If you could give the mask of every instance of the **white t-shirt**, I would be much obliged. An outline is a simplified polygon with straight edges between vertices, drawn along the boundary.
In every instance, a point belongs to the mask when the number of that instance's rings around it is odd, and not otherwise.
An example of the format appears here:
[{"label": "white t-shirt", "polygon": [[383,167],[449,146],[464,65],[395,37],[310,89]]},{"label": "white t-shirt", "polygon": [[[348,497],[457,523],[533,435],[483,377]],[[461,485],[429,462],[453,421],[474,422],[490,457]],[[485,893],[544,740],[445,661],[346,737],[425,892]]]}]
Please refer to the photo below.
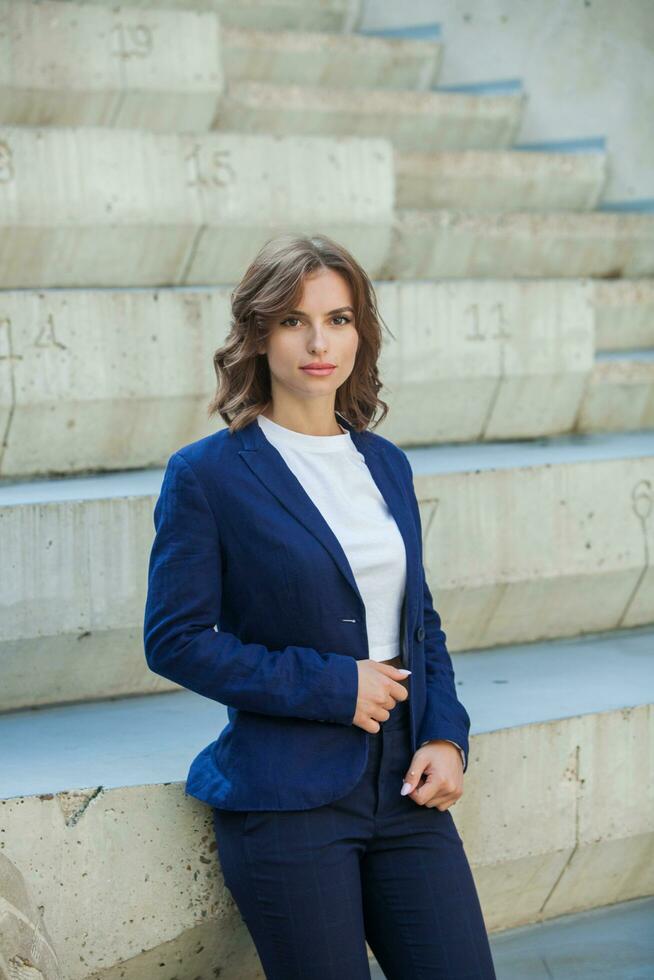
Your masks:
[{"label": "white t-shirt", "polygon": [[400,655],[400,618],[406,583],[406,560],[404,543],[396,523],[366,464],[364,456],[357,450],[348,431],[341,427],[343,435],[319,436],[297,432],[270,420],[260,414],[257,418],[265,436],[278,450],[337,538],[346,555],[365,605],[370,660],[388,660]]},{"label": "white t-shirt", "polygon": [[[404,543],[396,523],[365,462],[365,458],[356,448],[348,430],[339,425],[342,435],[320,436],[301,433],[278,424],[259,413],[257,420],[266,438],[276,447],[339,541],[346,555],[365,605],[370,659],[380,661],[389,660],[401,654],[400,637],[401,610],[406,586],[406,559]],[[462,748],[453,742],[459,749],[465,767],[465,756]]]}]

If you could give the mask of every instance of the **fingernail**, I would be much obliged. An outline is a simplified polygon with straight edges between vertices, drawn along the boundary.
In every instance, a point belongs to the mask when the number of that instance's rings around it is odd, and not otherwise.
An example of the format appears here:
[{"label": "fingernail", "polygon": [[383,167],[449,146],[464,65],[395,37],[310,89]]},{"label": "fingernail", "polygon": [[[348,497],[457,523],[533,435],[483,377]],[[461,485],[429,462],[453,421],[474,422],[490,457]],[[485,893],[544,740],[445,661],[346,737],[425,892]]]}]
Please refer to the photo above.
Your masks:
[{"label": "fingernail", "polygon": [[411,783],[407,782],[404,782],[401,791],[401,795],[406,795],[410,792],[412,787]]},{"label": "fingernail", "polygon": [[398,668],[399,672],[407,675],[410,674],[411,674],[411,670],[410,670],[403,668]]}]

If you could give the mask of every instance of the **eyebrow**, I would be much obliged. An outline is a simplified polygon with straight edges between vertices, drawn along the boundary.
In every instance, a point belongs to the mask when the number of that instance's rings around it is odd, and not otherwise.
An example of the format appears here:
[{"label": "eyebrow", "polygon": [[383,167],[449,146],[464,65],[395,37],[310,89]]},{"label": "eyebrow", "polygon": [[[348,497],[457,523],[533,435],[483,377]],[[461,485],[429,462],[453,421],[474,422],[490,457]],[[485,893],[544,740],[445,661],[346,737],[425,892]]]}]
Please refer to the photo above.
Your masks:
[{"label": "eyebrow", "polygon": [[[340,308],[329,311],[324,315],[328,315],[326,316],[337,314],[342,312],[349,311],[354,314],[354,309],[350,306],[345,306]],[[298,310],[290,310],[287,315],[292,315],[309,316],[304,311]]]}]

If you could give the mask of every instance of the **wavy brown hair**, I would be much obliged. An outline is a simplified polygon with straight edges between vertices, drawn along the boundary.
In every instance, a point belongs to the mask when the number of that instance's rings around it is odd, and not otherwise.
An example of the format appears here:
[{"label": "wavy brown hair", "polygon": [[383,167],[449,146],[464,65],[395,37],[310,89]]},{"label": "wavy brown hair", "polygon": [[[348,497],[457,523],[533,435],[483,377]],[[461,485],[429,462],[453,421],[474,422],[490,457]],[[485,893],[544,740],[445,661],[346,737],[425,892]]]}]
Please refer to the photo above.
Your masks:
[{"label": "wavy brown hair", "polygon": [[359,432],[368,427],[376,411],[382,411],[372,427],[378,425],[388,413],[388,405],[377,396],[383,385],[379,378],[377,363],[382,344],[382,325],[393,336],[378,310],[374,288],[366,272],[343,246],[324,235],[303,236],[283,233],[266,241],[231,294],[231,311],[230,330],[225,343],[214,352],[213,361],[218,383],[216,391],[208,406],[208,418],[219,413],[232,432],[250,423],[271,403],[270,372],[266,355],[257,352],[257,347],[269,334],[273,320],[299,304],[305,277],[321,269],[328,268],[337,271],[349,284],[359,339],[359,345],[352,373],[336,392],[335,408]]}]

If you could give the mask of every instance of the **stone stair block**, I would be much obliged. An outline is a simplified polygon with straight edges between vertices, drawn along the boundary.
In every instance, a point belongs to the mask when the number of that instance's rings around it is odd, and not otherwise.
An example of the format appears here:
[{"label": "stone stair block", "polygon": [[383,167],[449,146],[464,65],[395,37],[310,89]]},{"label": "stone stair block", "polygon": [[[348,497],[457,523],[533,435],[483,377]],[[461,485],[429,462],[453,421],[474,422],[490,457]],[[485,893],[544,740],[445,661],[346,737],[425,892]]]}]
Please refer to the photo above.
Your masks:
[{"label": "stone stair block", "polygon": [[585,154],[524,152],[508,150],[454,150],[428,153],[395,151],[396,201],[397,207],[412,209],[463,209],[479,211],[586,211],[597,206],[606,181],[608,157],[602,153]]},{"label": "stone stair block", "polygon": [[422,91],[430,89],[438,79],[443,51],[442,42],[397,38],[378,37],[361,34],[345,34],[289,30],[271,31],[265,28],[252,29],[222,27],[222,53],[228,82],[249,81],[278,85],[321,86],[328,88]]},{"label": "stone stair block", "polygon": [[[436,605],[446,625],[449,649],[456,651],[642,625],[654,621],[654,432],[637,434],[562,437],[530,442],[432,446],[408,449],[422,518],[425,567]],[[4,561],[0,565],[0,659],[3,669],[0,710],[176,689],[176,685],[148,670],[142,648],[142,626],[147,584],[147,561],[154,532],[152,514],[163,474],[161,468],[0,486],[0,531]]]},{"label": "stone stair block", "polygon": [[474,278],[559,277],[636,278],[654,275],[654,214],[607,212],[477,212],[473,211],[397,209],[392,246],[378,276],[382,278]]},{"label": "stone stair block", "polygon": [[215,13],[190,10],[140,9],[129,6],[97,6],[53,0],[0,0],[0,123],[4,125],[102,126],[146,129],[152,131],[209,130],[225,83],[222,66],[220,25]]},{"label": "stone stair block", "polygon": [[217,110],[214,128],[233,132],[306,135],[371,136],[389,139],[397,150],[448,150],[505,148],[513,142],[520,124],[526,99],[524,93],[490,96],[430,91],[357,91],[355,99],[348,90],[316,86],[282,85],[244,81],[230,84]]},{"label": "stone stair block", "polygon": [[131,129],[0,127],[0,288],[56,286],[145,286],[188,283],[234,282],[241,278],[255,251],[273,234],[317,228],[343,242],[374,275],[388,250],[391,231],[394,184],[392,148],[383,140],[256,136],[235,133],[165,134]]},{"label": "stone stair block", "polygon": [[[352,31],[360,20],[361,0],[129,0],[129,7],[143,9],[209,10],[219,15],[221,23],[229,26],[277,31],[282,30],[344,32]],[[87,6],[114,6],[114,0],[83,0]]]},{"label": "stone stair block", "polygon": [[[207,289],[5,290],[0,297],[0,422],[4,436],[0,456],[0,476],[10,479],[163,465],[175,448],[224,426],[222,419],[207,420],[206,409],[216,384],[212,358],[214,349],[225,341],[230,321],[229,286]],[[380,363],[385,386],[381,394],[392,408],[383,430],[398,442],[481,441],[551,435],[572,430],[595,359],[591,282],[570,280],[510,281],[464,281],[376,283],[379,310],[394,336],[385,336]],[[438,410],[424,411],[438,390]]]},{"label": "stone stair block", "polygon": [[[227,720],[225,706],[186,691],[12,714],[0,718],[0,742],[9,749],[0,777],[2,854],[17,870],[39,906],[67,980],[121,974],[133,980],[174,969],[177,980],[188,980],[221,967],[221,976],[246,977],[256,965],[250,939],[220,873],[209,807],[183,793],[190,759],[222,730]],[[452,811],[475,875],[487,925],[491,932],[651,894],[654,885],[652,861],[652,785],[648,770],[653,731],[654,670],[651,654],[654,632],[644,629],[491,651],[473,651],[453,657],[458,687],[472,719],[471,760],[463,796]],[[75,901],[61,902],[61,895],[75,895]]]},{"label": "stone stair block", "polygon": [[581,404],[577,425],[579,431],[598,432],[654,429],[654,349],[649,351],[633,352],[621,351],[612,356],[608,354],[599,357],[590,378]]},{"label": "stone stair block", "polygon": [[[353,30],[361,18],[362,0],[205,0],[219,13],[221,22],[231,26],[264,29],[272,31],[282,30],[339,32],[345,34]],[[139,2],[156,3],[158,0],[139,0]],[[107,0],[96,0],[96,2],[107,2]],[[195,0],[185,0],[191,4]]]},{"label": "stone stair block", "polygon": [[23,875],[4,854],[0,853],[0,975],[3,980],[35,978],[33,980],[64,980],[50,936],[43,922],[42,908],[37,907]]},{"label": "stone stair block", "polygon": [[573,429],[581,398],[594,363],[594,325],[592,282],[565,280],[480,280],[412,281],[381,282],[377,288],[380,310],[398,339],[383,346],[380,371],[386,385],[381,394],[391,411],[378,430],[402,446],[450,442],[480,442],[512,438],[529,438],[559,434]]},{"label": "stone stair block", "polygon": [[227,82],[251,81],[355,89],[427,90],[436,81],[443,49],[438,42],[344,34],[225,27],[213,11],[98,5],[50,0],[0,0],[0,123],[5,125],[104,126],[166,132],[210,130]]},{"label": "stone stair block", "polygon": [[203,290],[170,289],[50,290],[7,290],[0,293],[0,430],[5,435],[0,450],[0,477],[13,478],[39,474],[52,476],[163,465],[170,454],[181,445],[224,426],[222,419],[207,420],[206,407],[217,383],[211,356],[227,335],[230,317],[229,286]]},{"label": "stone stair block", "polygon": [[575,435],[530,442],[425,447],[409,450],[422,517],[425,569],[432,586],[436,605],[448,627],[450,649],[457,650],[524,642],[639,625],[654,622],[654,431],[630,434]]},{"label": "stone stair block", "polygon": [[635,348],[654,348],[654,279],[599,281],[595,283],[596,337],[596,346],[598,351],[609,350],[627,350]]},{"label": "stone stair block", "polygon": [[[0,487],[0,551],[0,663],[2,667],[0,711],[43,704],[75,702],[122,695],[176,689],[176,685],[150,671],[144,661],[142,628],[147,582],[147,560],[154,532],[152,510],[163,472],[146,470],[122,475],[29,484],[33,497],[25,496],[29,488],[19,484]],[[7,503],[12,493],[24,496],[25,504]]]}]

